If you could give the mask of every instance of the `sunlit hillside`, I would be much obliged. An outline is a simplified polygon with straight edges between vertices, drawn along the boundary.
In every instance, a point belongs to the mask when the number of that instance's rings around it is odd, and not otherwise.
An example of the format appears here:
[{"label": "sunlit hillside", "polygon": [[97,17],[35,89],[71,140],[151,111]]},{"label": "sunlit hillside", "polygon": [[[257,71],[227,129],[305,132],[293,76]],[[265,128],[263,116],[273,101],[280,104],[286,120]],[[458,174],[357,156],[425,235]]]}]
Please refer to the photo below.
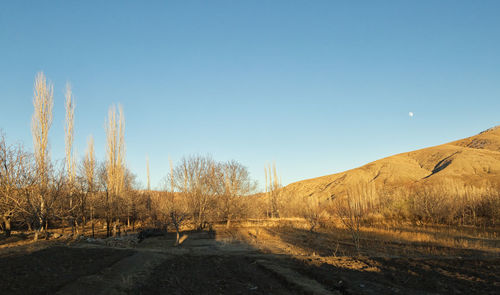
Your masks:
[{"label": "sunlit hillside", "polygon": [[348,171],[293,183],[285,187],[284,191],[288,194],[315,196],[330,196],[343,193],[361,183],[372,183],[379,194],[391,193],[401,188],[431,186],[440,190],[451,190],[466,187],[477,187],[483,190],[492,187],[497,187],[500,183],[500,127],[494,127],[471,137],[441,145],[387,157]]}]

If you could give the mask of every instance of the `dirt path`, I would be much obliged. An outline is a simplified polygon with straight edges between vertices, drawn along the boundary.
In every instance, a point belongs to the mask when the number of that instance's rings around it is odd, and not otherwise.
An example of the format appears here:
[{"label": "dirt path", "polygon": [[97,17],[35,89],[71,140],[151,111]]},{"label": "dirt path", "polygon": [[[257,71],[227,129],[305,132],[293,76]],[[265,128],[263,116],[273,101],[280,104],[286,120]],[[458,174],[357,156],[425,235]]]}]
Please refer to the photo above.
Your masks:
[{"label": "dirt path", "polygon": [[[173,247],[173,239],[169,237],[157,237],[148,239],[134,248],[135,253],[121,260],[96,274],[83,277],[61,288],[57,294],[156,294],[160,293],[191,294],[203,293],[208,294],[291,294],[338,294],[314,280],[278,263],[281,259],[279,255],[265,254],[243,242],[227,237],[212,238],[205,232],[188,234],[186,239],[181,247]],[[102,249],[107,248],[101,245],[80,243],[77,247],[84,248]]]}]

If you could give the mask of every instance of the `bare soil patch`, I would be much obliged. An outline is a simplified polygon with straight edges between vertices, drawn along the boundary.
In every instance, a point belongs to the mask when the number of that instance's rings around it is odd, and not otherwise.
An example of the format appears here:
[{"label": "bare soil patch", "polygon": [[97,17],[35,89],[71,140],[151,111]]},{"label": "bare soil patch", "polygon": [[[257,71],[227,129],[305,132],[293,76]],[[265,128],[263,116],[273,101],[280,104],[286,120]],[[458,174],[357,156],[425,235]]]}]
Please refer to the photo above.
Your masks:
[{"label": "bare soil patch", "polygon": [[242,256],[227,256],[219,255],[215,256],[185,255],[180,255],[172,258],[155,268],[150,277],[145,281],[140,283],[135,289],[130,292],[132,294],[289,294],[293,292],[268,272],[259,267],[254,258]]},{"label": "bare soil patch", "polygon": [[170,233],[145,239],[142,243],[130,243],[131,236],[123,237],[112,243],[102,240],[89,239],[67,244],[56,240],[39,242],[8,248],[0,249],[0,279],[4,294],[49,294],[57,292],[61,294],[402,294],[497,294],[500,287],[500,258],[496,249],[489,247],[484,250],[445,246],[435,243],[415,243],[392,240],[374,235],[365,236],[359,254],[346,234],[329,228],[316,233],[290,227],[276,227],[268,228],[252,226],[229,229],[220,228],[213,232],[185,232],[182,245],[174,248],[175,234]]},{"label": "bare soil patch", "polygon": [[500,259],[484,260],[457,260],[445,258],[441,259],[417,259],[380,257],[376,258],[362,257],[353,258],[349,257],[331,257],[327,258],[321,257],[301,259],[302,263],[295,270],[306,275],[331,288],[336,288],[344,294],[433,294],[497,294],[500,286]]},{"label": "bare soil patch", "polygon": [[132,254],[133,252],[129,250],[103,249],[82,249],[65,246],[51,246],[47,248],[30,253],[19,253],[4,255],[0,256],[0,271],[1,293],[6,294],[53,294],[66,284],[75,280],[79,277],[95,273]]}]

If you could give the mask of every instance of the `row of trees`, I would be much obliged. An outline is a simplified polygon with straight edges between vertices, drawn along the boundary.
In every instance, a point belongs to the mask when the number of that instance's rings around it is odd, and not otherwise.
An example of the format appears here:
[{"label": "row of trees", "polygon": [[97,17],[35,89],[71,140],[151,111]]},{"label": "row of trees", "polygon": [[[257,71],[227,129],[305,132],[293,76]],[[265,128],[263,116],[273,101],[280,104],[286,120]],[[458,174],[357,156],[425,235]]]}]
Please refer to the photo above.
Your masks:
[{"label": "row of trees", "polygon": [[165,179],[162,191],[146,191],[144,194],[151,203],[149,213],[141,219],[149,219],[157,227],[165,227],[172,224],[178,234],[182,224],[188,221],[198,229],[203,229],[215,223],[225,222],[226,226],[230,226],[232,220],[247,217],[251,211],[248,198],[241,198],[254,192],[257,184],[252,180],[246,167],[235,161],[217,162],[208,156],[190,156],[182,159],[177,166],[173,167],[171,163],[170,172]]},{"label": "row of trees", "polygon": [[83,233],[89,224],[93,232],[96,219],[105,221],[108,235],[112,233],[112,225],[119,226],[119,219],[129,221],[132,216],[130,207],[137,193],[134,189],[135,181],[134,175],[124,168],[123,183],[118,194],[111,189],[107,162],[100,162],[95,159],[92,136],[89,138],[87,151],[82,161],[74,161],[74,173],[70,178],[62,163],[48,163],[44,172],[45,177],[40,179],[39,166],[34,153],[29,153],[20,145],[8,145],[4,134],[0,134],[0,226],[6,236],[10,235],[12,225],[35,231],[35,239],[50,226],[62,227],[69,226],[74,234]]},{"label": "row of trees", "polygon": [[275,164],[265,168],[265,190],[263,194],[250,196],[255,192],[256,183],[251,179],[247,168],[235,161],[218,162],[208,156],[192,156],[183,159],[175,166],[171,163],[161,191],[151,191],[149,177],[149,161],[147,161],[147,190],[139,190],[135,181],[135,176],[125,167],[125,121],[122,107],[110,107],[106,121],[106,155],[104,161],[98,161],[95,157],[93,137],[89,136],[87,149],[82,159],[77,159],[73,147],[75,105],[70,85],[66,85],[65,159],[60,162],[50,160],[48,135],[52,122],[53,100],[53,86],[46,79],[42,72],[36,76],[34,87],[32,129],[34,150],[31,154],[21,145],[8,145],[4,134],[0,133],[0,228],[9,236],[13,225],[22,226],[35,231],[35,239],[50,226],[70,226],[73,233],[85,232],[85,227],[90,225],[93,235],[96,224],[103,225],[107,235],[118,234],[123,224],[134,229],[137,220],[158,227],[173,226],[178,232],[183,223],[189,222],[197,228],[202,229],[216,222],[225,222],[228,227],[234,219],[249,218],[304,217],[309,223],[312,231],[326,219],[333,216],[339,217],[346,227],[359,230],[360,223],[380,215],[383,219],[402,220],[424,223],[471,224],[496,224],[499,218],[500,200],[497,190],[489,190],[472,187],[460,187],[453,183],[445,183],[440,186],[408,188],[382,193],[371,184],[362,184],[337,197],[327,195],[322,198],[284,194]]},{"label": "row of trees", "polygon": [[95,224],[104,225],[107,236],[119,234],[121,224],[134,228],[136,221],[149,222],[162,226],[173,225],[178,231],[181,224],[188,220],[199,228],[203,228],[216,221],[223,220],[229,226],[232,220],[246,214],[248,205],[240,197],[254,192],[256,183],[251,180],[247,169],[236,161],[218,162],[209,157],[196,156],[185,158],[175,167],[171,164],[170,172],[166,178],[163,191],[151,191],[149,181],[149,162],[147,162],[148,182],[147,190],[138,190],[134,175],[126,168],[124,135],[125,125],[123,108],[112,106],[109,110],[105,125],[106,139],[106,155],[104,161],[98,161],[95,157],[93,137],[89,136],[87,149],[84,157],[80,160],[76,158],[73,146],[74,134],[75,103],[70,85],[66,85],[65,102],[66,117],[65,132],[65,161],[52,161],[50,157],[48,136],[53,116],[53,86],[42,73],[36,75],[34,86],[32,128],[34,150],[31,154],[21,145],[9,145],[4,134],[0,134],[0,227],[9,237],[13,223],[17,227],[23,226],[35,232],[35,239],[50,226],[70,226],[73,234],[83,233],[89,223],[94,235]]},{"label": "row of trees", "polygon": [[209,157],[195,156],[182,159],[178,165],[170,169],[162,191],[138,190],[135,177],[128,169],[110,171],[108,160],[100,162],[95,159],[92,137],[89,138],[87,151],[83,160],[73,162],[75,171],[72,177],[65,173],[66,169],[50,164],[46,170],[45,184],[40,179],[34,154],[27,153],[21,145],[8,145],[4,135],[0,135],[0,209],[2,228],[7,236],[10,235],[12,221],[18,227],[25,227],[36,232],[36,237],[50,226],[71,226],[73,233],[83,233],[89,224],[93,234],[96,221],[105,226],[107,235],[117,234],[121,224],[134,229],[136,221],[156,227],[165,227],[170,225],[179,230],[181,225],[187,221],[202,229],[216,222],[224,222],[229,226],[232,220],[247,217],[255,211],[251,209],[247,198],[240,198],[255,192],[256,183],[251,180],[247,168],[235,161],[217,162]]},{"label": "row of trees", "polygon": [[74,115],[75,105],[70,85],[67,83],[65,96],[66,116],[65,135],[66,157],[63,163],[54,162],[50,159],[48,134],[52,124],[53,112],[53,86],[42,73],[38,73],[35,79],[33,101],[34,110],[32,118],[33,153],[27,152],[22,145],[8,145],[4,134],[0,134],[0,215],[2,219],[1,228],[10,236],[12,221],[21,222],[29,228],[35,230],[35,238],[53,222],[72,224],[72,231],[78,231],[78,225],[85,226],[88,216],[93,221],[95,204],[87,201],[96,199],[95,194],[104,195],[103,206],[108,235],[110,231],[110,225],[116,219],[118,199],[125,197],[134,177],[125,169],[124,117],[122,108],[110,107],[106,125],[107,144],[106,149],[106,160],[102,163],[98,163],[95,158],[93,138],[89,137],[87,150],[84,158],[80,163],[76,160],[73,147],[74,133]]},{"label": "row of trees", "polygon": [[453,225],[496,226],[500,217],[500,189],[486,183],[480,186],[464,185],[454,180],[442,181],[444,182],[417,186],[384,188],[377,187],[372,183],[363,183],[347,188],[344,192],[337,195],[311,196],[302,196],[280,192],[281,196],[278,206],[281,217],[302,217],[308,220],[312,229],[327,219],[338,218],[347,228],[359,230],[359,226],[387,222],[409,222],[417,225],[434,224]]}]

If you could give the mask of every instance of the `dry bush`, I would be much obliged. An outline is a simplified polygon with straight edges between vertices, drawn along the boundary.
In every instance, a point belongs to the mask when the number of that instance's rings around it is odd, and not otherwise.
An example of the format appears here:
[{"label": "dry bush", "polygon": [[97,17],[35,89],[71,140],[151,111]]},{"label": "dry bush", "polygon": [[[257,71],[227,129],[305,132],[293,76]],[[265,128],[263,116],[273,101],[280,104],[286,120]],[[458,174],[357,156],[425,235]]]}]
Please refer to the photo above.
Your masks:
[{"label": "dry bush", "polygon": [[365,217],[376,209],[378,204],[378,197],[375,189],[373,185],[360,183],[346,192],[346,194],[334,200],[335,204],[333,206],[335,212],[344,226],[347,228],[351,235],[352,240],[358,252],[360,248],[360,231]]},{"label": "dry bush", "polygon": [[321,225],[321,221],[326,217],[326,213],[325,204],[328,200],[321,200],[316,197],[303,197],[302,200],[300,210],[300,216],[304,218],[309,225],[309,231],[314,232],[315,229]]},{"label": "dry bush", "polygon": [[[363,224],[399,223],[411,222],[418,225],[431,224],[488,226],[494,226],[498,223],[500,208],[500,197],[498,189],[494,189],[492,185],[487,183],[477,186],[459,184],[451,179],[434,185],[424,184],[415,185],[411,187],[405,187],[378,189],[369,184],[362,184],[350,189],[350,193],[355,192],[361,196],[357,201],[363,212],[361,219]],[[345,202],[341,207],[350,207]],[[301,216],[296,212],[294,216]]]},{"label": "dry bush", "polygon": [[474,225],[487,224],[494,226],[497,219],[498,221],[498,212],[500,208],[497,201],[499,196],[498,191],[493,189],[487,184],[481,187],[466,185],[459,185],[452,181],[447,181],[434,186],[422,186],[414,189],[408,194],[407,199],[410,210],[410,217],[414,222],[422,224]]},{"label": "dry bush", "polygon": [[245,209],[245,214],[241,218],[252,219],[262,219],[266,218],[266,214],[268,203],[264,195],[260,194],[254,194],[240,199]]}]

